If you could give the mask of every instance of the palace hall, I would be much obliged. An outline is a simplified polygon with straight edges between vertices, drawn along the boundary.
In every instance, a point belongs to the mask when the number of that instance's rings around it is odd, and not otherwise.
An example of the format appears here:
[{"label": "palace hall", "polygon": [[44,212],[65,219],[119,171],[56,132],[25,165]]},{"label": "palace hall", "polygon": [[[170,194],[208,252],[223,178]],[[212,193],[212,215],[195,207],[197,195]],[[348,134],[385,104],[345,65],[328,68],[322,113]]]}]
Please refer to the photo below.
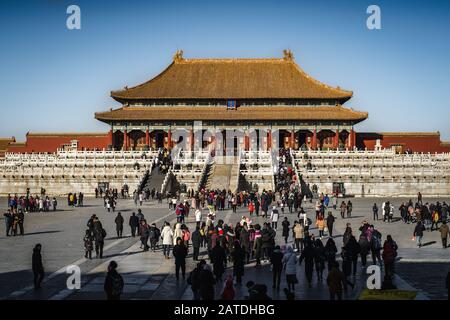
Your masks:
[{"label": "palace hall", "polygon": [[[111,92],[111,97],[122,105],[118,108],[95,113],[95,118],[107,124],[109,131],[101,133],[28,133],[26,142],[16,142],[14,137],[2,139],[0,153],[11,152],[51,152],[70,147],[80,150],[129,150],[171,148],[178,142],[173,139],[173,131],[186,130],[187,145],[194,145],[195,122],[201,121],[202,127],[222,132],[225,138],[227,130],[242,130],[245,135],[234,144],[245,150],[249,148],[250,130],[256,131],[258,149],[266,150],[272,147],[286,147],[294,149],[355,149],[394,148],[399,152],[450,152],[449,142],[441,142],[439,132],[356,132],[355,126],[367,118],[369,113],[346,107],[345,103],[353,97],[353,92],[342,88],[329,86],[311,77],[297,64],[291,51],[285,49],[281,58],[219,59],[185,58],[180,50],[175,53],[172,61],[164,71],[144,83]],[[279,138],[274,142],[274,134]]]}]

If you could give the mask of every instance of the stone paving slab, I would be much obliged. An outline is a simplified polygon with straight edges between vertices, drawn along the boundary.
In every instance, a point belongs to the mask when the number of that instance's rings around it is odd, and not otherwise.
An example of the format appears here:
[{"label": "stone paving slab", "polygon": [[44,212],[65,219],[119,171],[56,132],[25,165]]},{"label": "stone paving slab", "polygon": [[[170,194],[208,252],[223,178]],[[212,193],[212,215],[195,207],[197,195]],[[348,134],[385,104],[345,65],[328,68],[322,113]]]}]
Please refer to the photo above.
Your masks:
[{"label": "stone paving slab", "polygon": [[[103,283],[109,261],[116,260],[119,265],[119,271],[124,277],[126,288],[122,299],[192,299],[192,293],[185,281],[175,279],[173,259],[167,260],[163,259],[161,251],[154,252],[142,252],[136,238],[130,238],[114,246],[110,252],[105,252],[105,259],[101,260],[85,261],[81,264],[83,276],[82,290],[68,291],[65,287],[65,275],[59,275],[46,284],[44,292],[17,291],[14,298],[27,299],[105,299]],[[439,285],[440,279],[438,275],[434,281],[428,281],[427,274],[437,273],[427,262],[450,262],[450,251],[440,248],[440,243],[436,242],[422,248],[416,248],[411,239],[413,225],[408,225],[401,222],[385,223],[376,220],[375,225],[381,232],[384,239],[387,234],[391,234],[400,246],[399,254],[398,283],[399,288],[409,288],[424,289],[417,298],[426,299],[429,291],[433,293],[432,297],[442,299],[445,293]],[[349,219],[341,219],[337,210],[333,212],[337,218],[335,226],[335,241],[340,249],[345,223],[350,222],[356,231],[363,219],[373,222],[371,215],[371,207],[375,200],[380,206],[383,199],[351,199],[354,205],[353,217]],[[325,283],[318,283],[314,276],[312,289],[306,288],[303,267],[298,267],[297,276],[300,282],[296,287],[296,299],[328,299],[328,289]],[[285,299],[283,292],[272,291],[271,281],[272,277],[268,264],[260,269],[254,269],[254,263],[250,263],[246,268],[243,283],[249,280],[268,285],[270,296],[276,299]],[[235,215],[229,210],[217,212],[217,219],[223,219],[235,225],[243,215],[247,215],[247,208],[240,208]],[[366,276],[360,270],[355,278],[356,288],[345,296],[346,299],[356,299],[365,285]],[[157,219],[170,213],[164,203],[158,207],[149,205],[145,210],[151,208]],[[419,270],[422,265],[425,271],[422,277],[416,277],[414,273],[399,267],[407,262],[414,263],[414,270]],[[44,217],[43,225],[35,224],[41,228],[48,228],[54,223],[64,223],[65,216],[50,222]],[[245,286],[236,286],[236,299],[243,299],[247,293]],[[440,239],[437,231],[425,234],[425,241],[433,242]],[[313,204],[306,203],[304,206],[310,218],[314,221]],[[111,230],[111,221],[115,215],[111,215],[101,218]],[[216,285],[216,298],[220,297],[223,286],[223,283]],[[195,265],[191,258],[187,259],[187,274]],[[277,232],[277,242],[281,243],[281,226],[282,214]],[[285,214],[293,225],[297,214]],[[260,217],[253,217],[254,222],[262,223],[267,220]],[[192,229],[194,225],[192,214],[188,220],[188,226]],[[58,241],[64,238],[66,231],[49,235],[58,234]],[[82,219],[82,226],[90,213],[84,211]],[[12,262],[4,261],[0,263],[0,276],[3,271],[2,266]],[[127,206],[133,208],[134,204],[124,202],[124,210],[128,210]],[[60,260],[50,257],[47,261],[58,264]],[[7,239],[15,245],[14,240],[20,244],[19,238]],[[285,287],[285,277],[283,273],[281,288]],[[317,233],[317,228],[312,228],[312,233]],[[76,208],[74,212],[86,210]],[[0,243],[0,254],[4,244]],[[173,216],[165,219],[173,221]],[[144,214],[148,217],[149,213],[144,210]],[[227,274],[231,273],[231,269],[227,269]],[[41,217],[34,217],[37,222]],[[293,244],[290,237],[288,244]],[[14,261],[16,257],[12,256],[11,260]],[[75,214],[78,220],[80,214]],[[49,236],[43,233],[44,238]],[[326,270],[323,277],[326,279]],[[69,238],[74,236],[69,234]]]}]

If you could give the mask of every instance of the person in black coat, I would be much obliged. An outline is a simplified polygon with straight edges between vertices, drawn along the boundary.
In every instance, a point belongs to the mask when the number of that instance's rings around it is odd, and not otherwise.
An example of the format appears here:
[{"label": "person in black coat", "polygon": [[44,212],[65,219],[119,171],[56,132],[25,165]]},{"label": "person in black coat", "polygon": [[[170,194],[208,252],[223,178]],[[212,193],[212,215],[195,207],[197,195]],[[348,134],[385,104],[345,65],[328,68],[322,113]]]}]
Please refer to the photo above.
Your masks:
[{"label": "person in black coat", "polygon": [[122,216],[120,211],[119,210],[117,217],[116,215],[115,221],[116,227],[117,237],[120,238],[122,237],[123,230],[123,226],[124,220]]},{"label": "person in black coat", "polygon": [[244,250],[242,248],[239,241],[235,241],[234,244],[234,249],[231,254],[233,261],[233,273],[236,278],[236,283],[241,285],[242,281],[242,277],[244,274],[244,268],[246,255]]},{"label": "person in black coat", "polygon": [[273,281],[273,285],[272,288],[276,288],[278,290],[280,289],[281,275],[283,268],[283,261],[282,263],[283,258],[283,254],[280,249],[280,246],[276,245],[278,246],[275,246],[274,250],[271,255],[271,259],[270,259],[272,266]]},{"label": "person in black coat", "polygon": [[[355,237],[352,235],[344,247],[346,256],[343,261],[346,262],[352,265],[353,265],[353,275],[357,274],[356,273],[357,267],[358,255],[360,254],[361,250],[359,243],[357,242]],[[346,273],[346,271],[343,272]]]},{"label": "person in black coat", "polygon": [[205,260],[201,260],[197,265],[191,272],[187,280],[187,282],[191,287],[192,293],[193,291],[194,300],[200,300],[200,275],[206,263],[206,261]]},{"label": "person in black coat", "polygon": [[282,222],[282,237],[284,238],[285,242],[285,244],[287,244],[289,235],[289,231],[290,223],[287,218],[288,217],[284,217],[284,220]]},{"label": "person in black coat", "polygon": [[198,261],[199,252],[201,243],[201,239],[200,228],[199,226],[196,226],[196,228],[194,232],[192,233],[191,238],[193,249],[193,259],[194,261]]},{"label": "person in black coat", "polygon": [[308,285],[311,289],[312,285],[311,284],[312,280],[313,272],[315,257],[315,252],[310,239],[308,239],[305,245],[305,247],[301,254],[299,261],[299,265],[301,265],[302,261],[305,260],[305,273],[308,283]]},{"label": "person in black coat", "polygon": [[211,251],[211,261],[213,265],[214,274],[216,279],[216,281],[222,281],[222,276],[225,270],[225,265],[227,258],[225,249],[222,247],[220,241],[217,241],[216,245]]},{"label": "person in black coat", "polygon": [[329,238],[326,243],[324,250],[324,252],[327,262],[328,268],[328,272],[330,272],[335,264],[336,260],[336,255],[337,251],[338,251],[334,240],[332,239],[334,238]]},{"label": "person in black coat", "polygon": [[134,211],[130,217],[129,221],[129,225],[131,229],[131,233],[132,237],[135,237],[137,232],[137,230],[139,226],[139,219],[136,215]]},{"label": "person in black coat", "polygon": [[417,245],[419,248],[422,247],[422,243],[423,233],[425,231],[425,227],[422,222],[423,221],[418,221],[418,222],[415,227],[414,231],[413,236],[416,237],[416,241]]},{"label": "person in black coat", "polygon": [[240,229],[239,239],[241,246],[245,253],[246,258],[246,262],[249,263],[250,258],[250,254],[252,250],[252,248],[250,248],[250,235],[248,231],[247,224],[248,223],[244,222],[244,226]]},{"label": "person in black coat", "polygon": [[94,233],[94,220],[96,219],[96,215],[94,213],[90,218],[87,223],[87,226],[91,232],[92,233]]},{"label": "person in black coat", "polygon": [[124,283],[122,276],[116,270],[118,265],[115,261],[111,261],[108,267],[108,271],[107,275],[105,279],[104,288],[104,290],[107,296],[107,300],[120,300],[120,297],[123,291]]},{"label": "person in black coat", "polygon": [[20,231],[20,235],[24,236],[24,221],[25,217],[23,211],[20,209],[18,212],[18,226]]},{"label": "person in black coat", "polygon": [[330,210],[326,219],[327,228],[328,228],[329,237],[333,237],[333,228],[335,220],[335,218]]},{"label": "person in black coat", "polygon": [[206,264],[206,261],[203,263],[204,259],[199,262],[203,264],[203,269],[200,271],[199,278],[199,289],[200,295],[202,300],[214,300],[214,294],[215,290],[214,285],[215,285],[215,281],[210,265]]},{"label": "person in black coat", "polygon": [[106,237],[106,231],[101,227],[94,229],[95,248],[96,254],[96,258],[98,258],[102,259],[103,257],[104,238]]},{"label": "person in black coat", "polygon": [[4,215],[5,219],[4,217],[5,224],[6,236],[10,236],[10,232],[12,228],[13,220],[12,215],[10,211],[10,209],[8,209],[8,210]]},{"label": "person in black coat", "polygon": [[41,250],[42,247],[41,244],[36,244],[33,250],[32,259],[32,269],[34,276],[34,288],[36,289],[40,289],[44,276],[44,270],[42,261]]},{"label": "person in black coat", "polygon": [[178,281],[179,279],[179,273],[181,267],[182,275],[183,279],[185,279],[186,261],[186,257],[188,253],[188,251],[181,238],[179,236],[176,241],[178,243],[174,246],[173,251],[173,255],[175,258],[175,265],[176,277]]}]

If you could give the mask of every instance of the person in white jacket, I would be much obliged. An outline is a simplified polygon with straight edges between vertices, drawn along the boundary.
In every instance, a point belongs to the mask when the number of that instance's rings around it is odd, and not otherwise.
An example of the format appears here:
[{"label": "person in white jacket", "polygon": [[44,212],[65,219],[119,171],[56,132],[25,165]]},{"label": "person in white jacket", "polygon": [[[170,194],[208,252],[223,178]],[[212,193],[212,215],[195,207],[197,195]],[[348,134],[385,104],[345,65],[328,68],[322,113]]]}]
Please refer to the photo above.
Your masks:
[{"label": "person in white jacket", "polygon": [[273,206],[270,217],[272,224],[272,228],[276,230],[277,228],[277,224],[279,217],[279,212],[276,206]]},{"label": "person in white jacket", "polygon": [[165,257],[165,259],[169,259],[170,253],[170,248],[173,243],[173,232],[168,222],[165,222],[165,224],[161,233],[161,237],[163,246],[163,253]]},{"label": "person in white jacket", "polygon": [[179,236],[179,238],[183,239],[183,230],[181,228],[181,223],[176,223],[174,232],[173,233],[173,245],[175,246],[177,243],[177,239]]},{"label": "person in white jacket", "polygon": [[196,225],[200,227],[202,220],[202,212],[198,207],[195,212],[195,215]]}]

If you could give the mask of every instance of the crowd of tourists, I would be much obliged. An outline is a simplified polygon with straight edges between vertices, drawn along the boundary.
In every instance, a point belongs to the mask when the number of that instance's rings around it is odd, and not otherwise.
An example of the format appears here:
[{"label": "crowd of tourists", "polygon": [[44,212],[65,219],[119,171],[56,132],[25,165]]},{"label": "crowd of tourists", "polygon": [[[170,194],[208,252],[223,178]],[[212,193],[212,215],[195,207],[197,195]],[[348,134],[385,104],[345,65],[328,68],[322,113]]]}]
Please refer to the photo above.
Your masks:
[{"label": "crowd of tourists", "polygon": [[68,193],[67,200],[69,208],[70,207],[82,207],[84,204],[84,195],[82,192],[78,192],[78,197],[76,193]]},{"label": "crowd of tourists", "polygon": [[[235,225],[227,223],[208,210],[198,207],[195,211],[196,228],[191,232],[183,220],[179,220],[172,226],[166,221],[160,229],[154,224],[149,226],[141,211],[131,215],[129,222],[133,235],[140,235],[143,249],[155,251],[161,248],[165,259],[174,258],[176,278],[186,280],[191,287],[194,299],[211,300],[215,298],[234,299],[234,285],[243,285],[245,266],[254,262],[254,267],[259,269],[265,264],[271,266],[274,289],[280,290],[281,274],[285,273],[287,286],[286,295],[291,298],[295,296],[295,286],[298,282],[297,277],[297,267],[304,266],[305,277],[309,287],[313,286],[314,274],[317,282],[327,281],[330,293],[330,299],[341,299],[348,286],[355,287],[351,279],[358,271],[357,264],[360,259],[362,268],[367,267],[367,256],[371,256],[373,263],[386,268],[384,288],[393,288],[392,279],[398,247],[389,234],[382,243],[382,235],[373,225],[365,221],[355,231],[348,222],[343,237],[343,244],[340,253],[332,236],[323,242],[324,234],[314,234],[311,229],[312,219],[296,220],[291,228],[289,218],[285,216],[281,226],[284,243],[276,243],[277,226],[268,221],[262,224],[253,223],[250,216],[242,216],[240,221]],[[254,297],[267,297],[267,287],[253,284],[249,279],[247,284]],[[186,275],[186,261],[191,249],[192,259],[198,263],[195,269]],[[215,297],[217,284],[224,284],[224,291],[220,297]],[[272,217],[277,214],[279,206],[273,205],[269,211]],[[232,266],[233,274],[224,278],[225,271],[228,265]],[[123,226],[123,218],[119,212],[115,221],[117,225]],[[189,208],[189,203],[181,202],[176,205],[175,211],[182,207]],[[286,243],[291,232],[296,248]],[[203,248],[205,259],[200,259],[200,252]],[[321,216],[317,216],[315,224],[319,225]],[[337,260],[338,254],[342,259],[341,267]],[[328,270],[327,277],[324,276],[324,270]],[[331,211],[328,216],[333,216]]]},{"label": "crowd of tourists", "polygon": [[57,207],[57,200],[55,197],[51,198],[45,195],[37,195],[33,196],[27,192],[27,195],[19,196],[16,194],[7,196],[7,205],[11,212],[17,212],[21,211],[25,213],[36,212],[43,212],[56,211]]},{"label": "crowd of tourists", "polygon": [[5,230],[6,236],[24,235],[24,228],[25,214],[35,212],[43,212],[56,211],[57,207],[57,201],[55,197],[51,198],[45,195],[45,191],[39,195],[32,196],[28,189],[26,195],[20,196],[16,194],[14,195],[8,194],[7,199],[7,211],[3,213],[5,225]]}]

